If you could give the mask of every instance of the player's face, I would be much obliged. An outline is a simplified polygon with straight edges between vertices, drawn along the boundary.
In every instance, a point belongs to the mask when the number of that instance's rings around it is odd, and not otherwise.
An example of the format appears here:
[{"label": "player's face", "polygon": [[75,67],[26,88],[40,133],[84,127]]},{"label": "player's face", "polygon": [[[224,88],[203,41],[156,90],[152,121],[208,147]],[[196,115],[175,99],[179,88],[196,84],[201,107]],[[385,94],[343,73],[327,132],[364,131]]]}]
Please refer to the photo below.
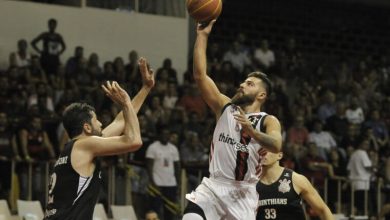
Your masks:
[{"label": "player's face", "polygon": [[256,99],[258,97],[265,97],[265,90],[262,85],[261,80],[255,77],[248,77],[244,82],[240,84],[240,87],[235,94],[232,99],[232,103],[238,105],[243,106],[252,104]]},{"label": "player's face", "polygon": [[92,129],[91,134],[97,136],[102,136],[102,123],[98,120],[96,115],[95,112],[92,112],[93,117],[92,117],[91,121],[91,125]]},{"label": "player's face", "polygon": [[261,163],[264,166],[269,166],[274,164],[279,161],[282,157],[282,153],[281,152],[277,153],[267,152],[265,156],[263,156]]}]

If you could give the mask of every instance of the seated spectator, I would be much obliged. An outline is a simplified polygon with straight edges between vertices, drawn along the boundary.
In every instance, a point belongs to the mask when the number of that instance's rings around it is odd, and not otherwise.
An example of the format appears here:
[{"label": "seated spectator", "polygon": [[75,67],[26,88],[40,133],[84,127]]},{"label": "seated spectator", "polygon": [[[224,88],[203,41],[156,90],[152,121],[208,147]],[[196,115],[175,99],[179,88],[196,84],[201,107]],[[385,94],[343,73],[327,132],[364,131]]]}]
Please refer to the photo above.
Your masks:
[{"label": "seated spectator", "polygon": [[81,59],[85,59],[84,56],[84,51],[83,47],[79,46],[78,45],[75,49],[74,54],[75,55],[71,57],[67,60],[65,68],[66,68],[66,74],[67,76],[72,77],[76,76],[76,72],[79,64],[79,60]]},{"label": "seated spectator", "polygon": [[340,142],[343,136],[345,136],[348,129],[349,122],[346,118],[345,114],[346,108],[344,103],[342,102],[338,102],[337,105],[336,110],[336,114],[330,117],[326,120],[325,129],[332,133],[333,137],[337,140],[336,141]]},{"label": "seated spectator", "polygon": [[359,104],[358,99],[355,97],[351,99],[350,106],[347,108],[346,113],[346,117],[349,123],[355,124],[356,125],[360,125],[365,119],[363,109]]},{"label": "seated spectator", "polygon": [[309,133],[307,129],[304,124],[304,117],[297,115],[294,120],[294,124],[288,129],[287,134],[287,146],[289,147],[293,147],[295,146],[299,148],[303,148],[303,146],[307,144],[309,139]]},{"label": "seated spectator", "polygon": [[320,157],[319,153],[318,148],[315,143],[309,143],[308,150],[308,154],[304,157],[302,161],[303,169],[303,174],[315,185],[318,190],[323,190],[325,178],[326,178],[328,171],[329,164],[321,157]]},{"label": "seated spectator", "polygon": [[160,97],[158,96],[154,96],[151,101],[150,106],[145,112],[145,117],[146,115],[149,119],[150,117],[151,122],[156,125],[159,124],[166,124],[169,119],[169,112],[162,106]]},{"label": "seated spectator", "polygon": [[168,109],[172,109],[175,107],[178,100],[177,87],[175,83],[169,83],[168,86],[167,91],[164,96],[163,99],[163,106]]},{"label": "seated spectator", "polygon": [[328,91],[324,94],[323,99],[323,101],[319,106],[317,115],[320,120],[325,123],[328,118],[336,114],[336,107],[335,102],[336,98],[334,93],[330,91]]},{"label": "seated spectator", "polygon": [[158,82],[161,76],[161,72],[166,71],[167,73],[167,78],[168,82],[172,82],[177,84],[178,82],[177,78],[177,74],[176,70],[172,67],[172,63],[171,59],[167,58],[163,61],[163,63],[162,67],[157,70],[156,74],[156,78],[157,82]]},{"label": "seated spectator", "polygon": [[87,71],[91,76],[94,79],[99,81],[100,82],[102,81],[103,73],[102,69],[100,66],[99,62],[99,58],[97,54],[96,53],[92,53],[89,57],[88,62]]},{"label": "seated spectator", "polygon": [[274,52],[270,49],[269,48],[268,40],[264,39],[263,39],[259,48],[256,48],[256,49],[254,53],[254,60],[257,66],[262,70],[266,72],[274,65],[275,61],[275,57]]},{"label": "seated spectator", "polygon": [[189,185],[188,191],[190,192],[196,188],[200,181],[199,176],[199,172],[205,169],[208,165],[208,155],[205,148],[200,141],[197,133],[191,131],[187,131],[184,140],[180,146],[180,156],[182,164],[187,172],[188,183]]},{"label": "seated spectator", "polygon": [[309,133],[309,142],[311,142],[315,143],[319,150],[319,155],[325,160],[327,160],[327,155],[330,151],[332,148],[336,148],[337,147],[337,143],[328,131],[323,131],[323,125],[321,121],[317,119],[314,123],[313,127],[313,131]]},{"label": "seated spectator", "polygon": [[195,84],[191,84],[189,88],[184,88],[183,94],[181,98],[179,99],[178,104],[179,105],[183,107],[188,112],[196,112],[200,120],[204,118],[206,114],[207,108],[206,104],[201,96],[197,87]]},{"label": "seated spectator", "polygon": [[225,53],[223,57],[223,61],[229,61],[232,63],[233,67],[237,69],[240,72],[242,72],[244,68],[245,65],[251,65],[251,61],[247,53],[244,52],[240,50],[240,46],[239,42],[235,41],[233,44],[232,48]]},{"label": "seated spectator", "polygon": [[28,44],[26,40],[24,39],[22,39],[18,41],[17,46],[18,50],[15,52],[10,54],[12,55],[10,56],[14,56],[15,62],[15,66],[18,67],[24,67],[28,68],[30,66],[31,62],[31,55],[27,50]]},{"label": "seated spectator", "polygon": [[31,59],[31,64],[29,67],[29,75],[27,76],[27,80],[30,84],[41,83],[48,83],[47,77],[45,72],[41,66],[41,65],[39,61],[39,57],[37,56],[32,56]]},{"label": "seated spectator", "polygon": [[124,62],[122,58],[120,57],[116,57],[113,62],[114,76],[116,81],[118,81],[118,83],[124,83],[126,80],[126,72]]},{"label": "seated spectator", "polygon": [[386,125],[381,118],[379,110],[375,109],[373,109],[370,115],[370,119],[364,123],[364,127],[373,129],[372,130],[372,132],[376,139],[380,148],[385,147],[389,142],[389,136],[388,129]]}]

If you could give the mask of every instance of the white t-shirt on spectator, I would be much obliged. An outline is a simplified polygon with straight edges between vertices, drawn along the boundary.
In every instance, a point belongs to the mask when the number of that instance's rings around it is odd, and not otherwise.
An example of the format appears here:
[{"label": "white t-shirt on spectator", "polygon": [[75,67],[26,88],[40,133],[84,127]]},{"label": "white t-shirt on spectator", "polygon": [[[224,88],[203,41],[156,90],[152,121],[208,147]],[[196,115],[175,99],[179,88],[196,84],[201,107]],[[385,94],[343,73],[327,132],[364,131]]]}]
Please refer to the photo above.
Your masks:
[{"label": "white t-shirt on spectator", "polygon": [[348,121],[349,122],[353,124],[361,124],[364,120],[364,115],[363,111],[361,107],[358,107],[358,108],[354,110],[350,109],[347,109],[345,114]]},{"label": "white t-shirt on spectator", "polygon": [[177,184],[174,171],[174,162],[179,161],[179,155],[178,150],[176,146],[168,142],[167,145],[163,145],[160,141],[154,141],[148,148],[146,152],[146,158],[154,160],[153,167],[153,180],[157,186],[176,186]]},{"label": "white t-shirt on spectator", "polygon": [[269,66],[270,68],[271,64],[275,62],[275,58],[274,53],[272,50],[269,50],[265,51],[260,48],[261,49],[256,49],[255,52],[254,57],[263,65],[268,68]]},{"label": "white t-shirt on spectator", "polygon": [[354,151],[351,156],[347,166],[347,170],[350,172],[349,175],[350,180],[351,180],[355,190],[369,190],[370,184],[370,179],[371,173],[367,168],[371,167],[372,163],[368,156],[367,152],[363,150],[359,149],[355,151]]},{"label": "white t-shirt on spectator", "polygon": [[325,131],[322,131],[318,133],[314,132],[311,132],[309,135],[309,142],[315,142],[318,147],[323,148],[327,150],[329,150],[332,148],[337,146],[336,142],[329,132]]}]

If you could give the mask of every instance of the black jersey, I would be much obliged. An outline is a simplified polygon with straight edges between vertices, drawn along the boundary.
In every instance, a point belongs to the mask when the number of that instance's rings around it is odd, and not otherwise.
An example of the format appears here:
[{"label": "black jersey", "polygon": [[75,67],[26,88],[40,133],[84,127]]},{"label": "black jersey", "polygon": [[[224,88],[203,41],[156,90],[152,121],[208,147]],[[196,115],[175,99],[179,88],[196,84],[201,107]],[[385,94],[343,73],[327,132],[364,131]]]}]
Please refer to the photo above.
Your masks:
[{"label": "black jersey", "polygon": [[299,195],[295,191],[293,187],[292,178],[293,171],[289,169],[285,168],[277,181],[269,185],[266,185],[260,182],[257,185],[257,191],[259,194],[259,204],[257,216],[257,220],[273,219],[280,220],[305,220],[304,211],[302,205],[302,201]]},{"label": "black jersey", "polygon": [[49,187],[48,205],[45,212],[45,216],[44,220],[92,220],[94,208],[98,198],[101,185],[101,181],[100,166],[98,162],[95,162],[95,169],[92,176],[86,177],[80,176],[73,168],[71,164],[71,154],[75,141],[73,140],[66,144],[64,149],[59,158],[55,163],[53,172],[51,176]]}]

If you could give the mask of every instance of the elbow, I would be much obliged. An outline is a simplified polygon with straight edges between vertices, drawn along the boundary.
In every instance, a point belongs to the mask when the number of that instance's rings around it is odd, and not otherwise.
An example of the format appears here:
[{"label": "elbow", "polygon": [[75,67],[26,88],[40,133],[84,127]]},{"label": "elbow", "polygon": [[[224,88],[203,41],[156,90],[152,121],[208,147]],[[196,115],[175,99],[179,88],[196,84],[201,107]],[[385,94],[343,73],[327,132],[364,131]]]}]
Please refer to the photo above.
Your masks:
[{"label": "elbow", "polygon": [[132,152],[137,151],[141,147],[143,143],[141,138],[138,134],[137,136],[131,138],[129,137],[126,138],[126,142],[127,150],[128,152]]},{"label": "elbow", "polygon": [[140,149],[143,144],[142,140],[140,136],[136,136],[138,137],[134,138],[134,140],[132,140],[131,147],[132,151],[136,151],[136,150]]}]

